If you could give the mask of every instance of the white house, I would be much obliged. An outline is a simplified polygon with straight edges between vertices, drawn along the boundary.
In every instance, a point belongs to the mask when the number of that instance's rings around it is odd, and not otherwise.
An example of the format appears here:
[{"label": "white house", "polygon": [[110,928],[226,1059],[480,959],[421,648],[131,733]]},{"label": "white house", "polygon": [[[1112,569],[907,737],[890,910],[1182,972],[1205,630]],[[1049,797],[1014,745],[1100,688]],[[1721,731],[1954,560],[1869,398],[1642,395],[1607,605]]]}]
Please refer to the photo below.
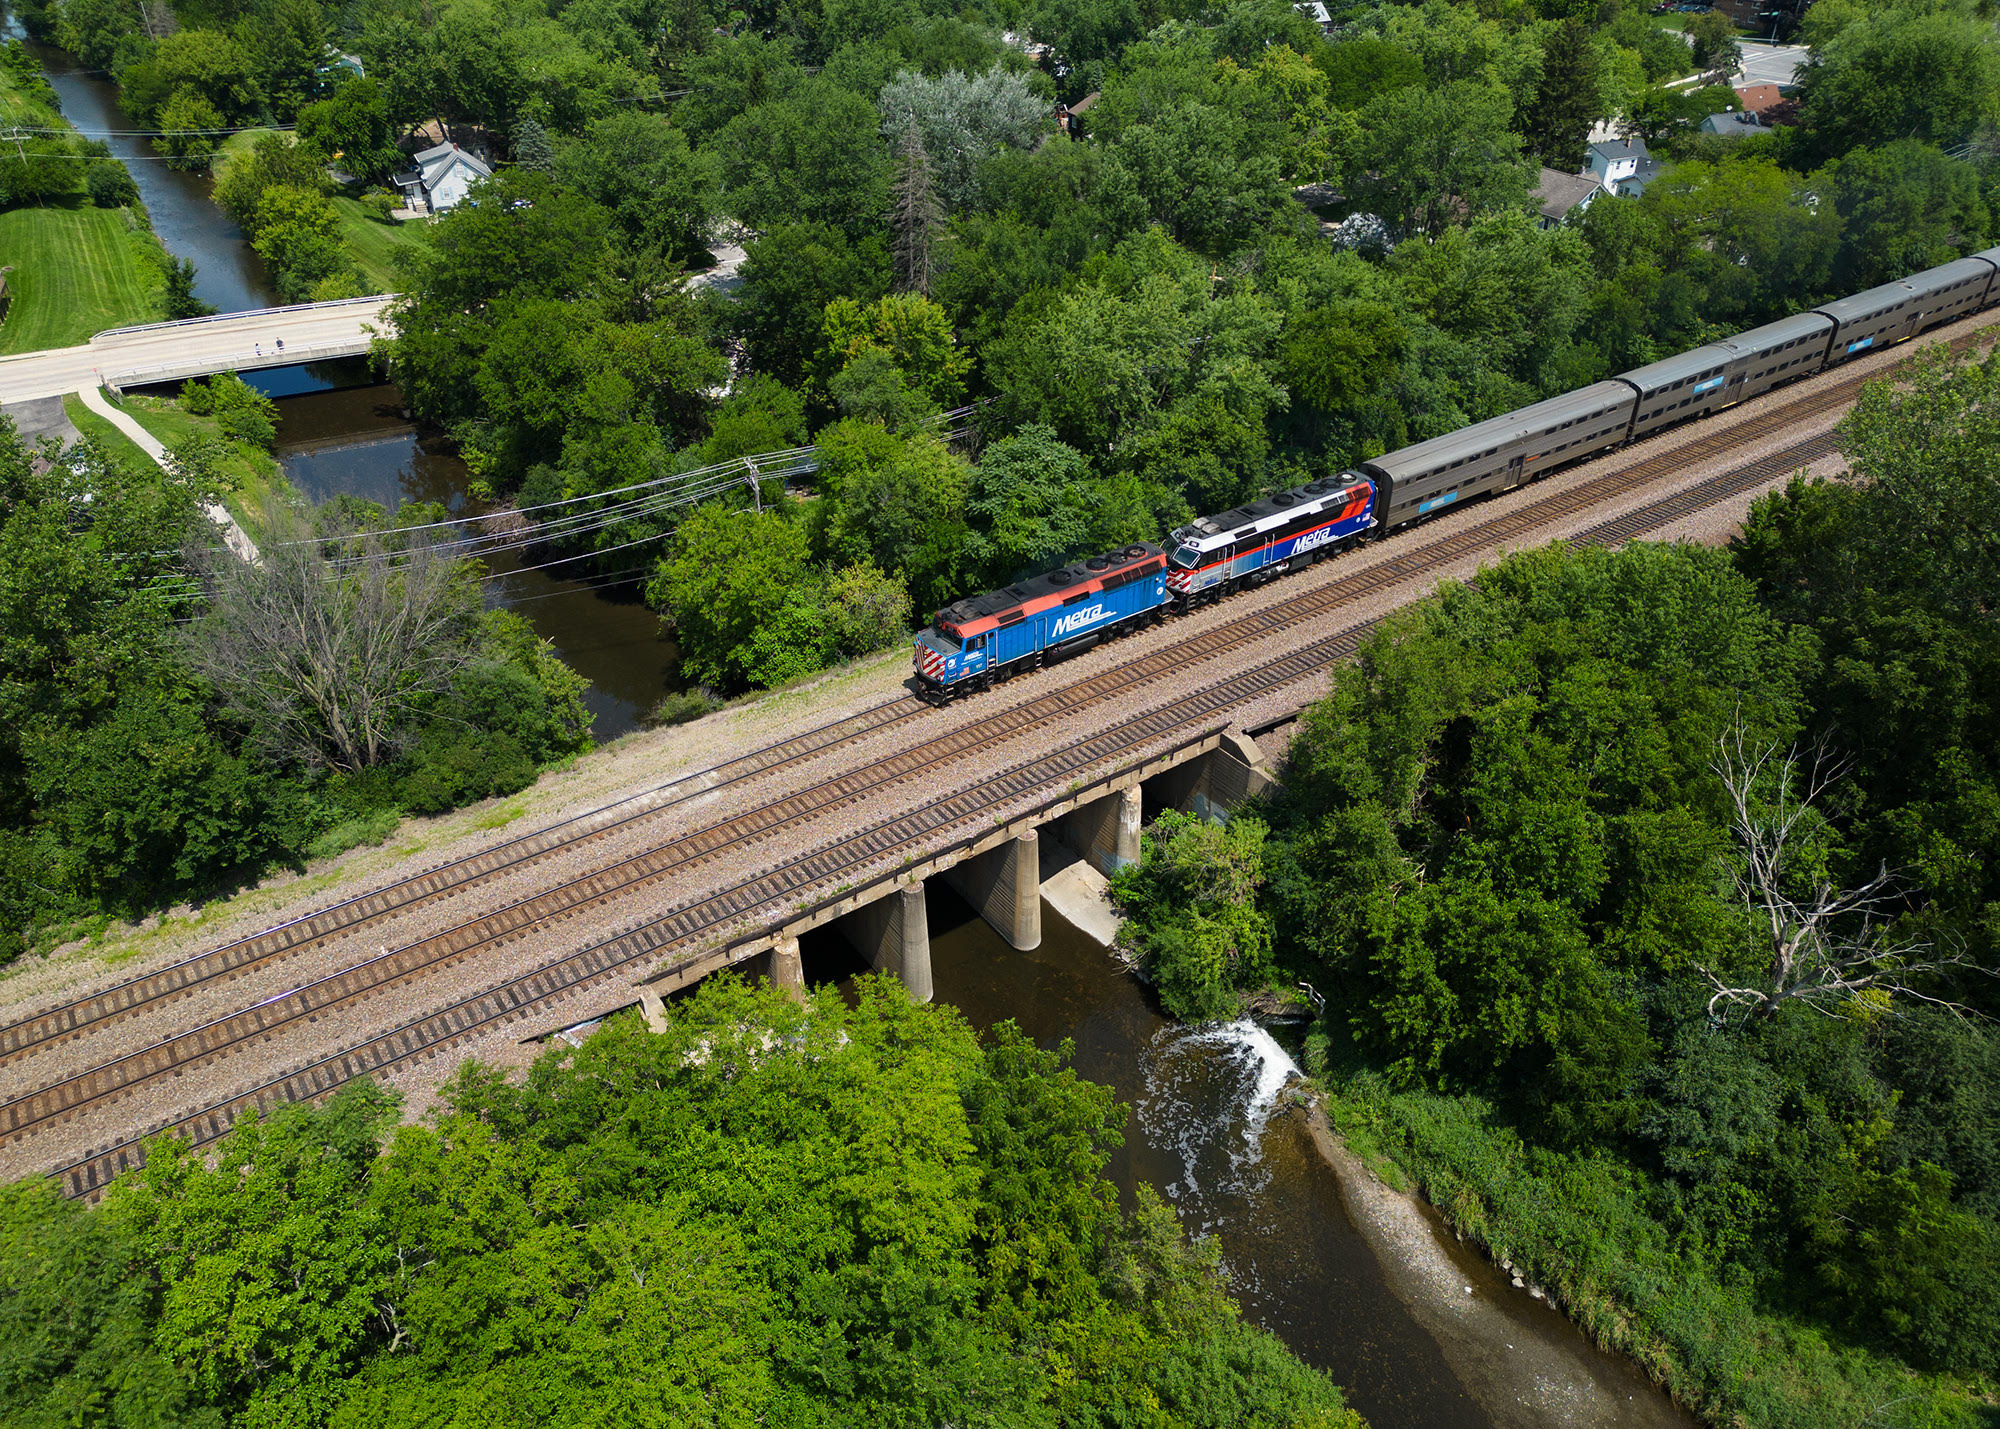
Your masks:
[{"label": "white house", "polygon": [[490,166],[451,142],[417,153],[412,157],[413,169],[395,175],[395,181],[407,197],[408,206],[413,210],[443,213],[460,203],[475,182],[491,175]]},{"label": "white house", "polygon": [[1635,137],[1628,141],[1610,140],[1590,145],[1586,155],[1587,174],[1604,188],[1622,197],[1638,197],[1649,183],[1662,171],[1663,164],[1652,157],[1643,139]]},{"label": "white house", "polygon": [[1635,138],[1629,141],[1609,140],[1589,145],[1586,162],[1589,173],[1604,187],[1615,190],[1619,180],[1633,176],[1642,160],[1651,158],[1644,140]]}]

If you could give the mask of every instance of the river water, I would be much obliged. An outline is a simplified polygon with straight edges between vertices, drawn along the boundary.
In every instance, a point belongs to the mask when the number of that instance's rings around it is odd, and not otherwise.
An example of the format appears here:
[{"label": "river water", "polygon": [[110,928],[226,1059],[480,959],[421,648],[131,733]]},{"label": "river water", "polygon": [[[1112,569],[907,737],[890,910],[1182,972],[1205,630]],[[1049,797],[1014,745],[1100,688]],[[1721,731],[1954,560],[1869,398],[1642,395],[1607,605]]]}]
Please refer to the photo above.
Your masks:
[{"label": "river water", "polygon": [[[1111,1087],[1133,1112],[1109,1172],[1130,1205],[1132,1186],[1143,1179],[1169,1197],[1190,1231],[1216,1236],[1244,1312],[1308,1362],[1329,1372],[1374,1429],[1569,1429],[1615,1424],[1633,1429],[1693,1429],[1690,1421],[1627,1361],[1597,1350],[1561,1315],[1517,1289],[1422,1217],[1453,1303],[1433,1304],[1434,1291],[1385,1256],[1351,1215],[1341,1182],[1281,1092],[1298,1070],[1277,1037],[1250,1022],[1189,1028],[1163,1016],[1142,987],[1105,950],[1044,904],[1042,945],[1029,953],[1011,949],[952,892],[933,881],[927,891],[936,996],[982,1028],[1010,1018],[1045,1048],[1071,1038],[1078,1074]],[[861,970],[861,962],[829,928],[801,939],[808,981],[837,983]]]},{"label": "river water", "polygon": [[[348,493],[394,509],[404,501],[439,502],[454,516],[469,513],[467,469],[440,438],[424,433],[404,415],[398,390],[369,378],[365,360],[249,373],[245,378],[276,398],[280,416],[276,454],[289,481],[313,502]],[[632,730],[666,691],[684,687],[678,672],[678,650],[660,631],[657,616],[641,602],[639,582],[650,570],[651,554],[639,548],[624,583],[592,583],[564,578],[577,565],[547,565],[555,555],[532,550],[500,552],[487,558],[489,603],[504,605],[526,617],[567,663],[592,682],[584,700],[593,714],[593,733],[601,742]]]},{"label": "river water", "polygon": [[[277,301],[260,259],[231,219],[210,201],[211,177],[172,169],[152,148],[150,141],[127,132],[137,127],[120,109],[116,87],[108,78],[80,71],[83,61],[60,50],[30,43],[28,48],[42,64],[60,100],[61,109],[68,122],[87,136],[101,138],[132,172],[155,232],[170,252],[197,263],[195,295],[224,313],[266,307]],[[1,33],[11,36],[20,34],[10,14]]]}]

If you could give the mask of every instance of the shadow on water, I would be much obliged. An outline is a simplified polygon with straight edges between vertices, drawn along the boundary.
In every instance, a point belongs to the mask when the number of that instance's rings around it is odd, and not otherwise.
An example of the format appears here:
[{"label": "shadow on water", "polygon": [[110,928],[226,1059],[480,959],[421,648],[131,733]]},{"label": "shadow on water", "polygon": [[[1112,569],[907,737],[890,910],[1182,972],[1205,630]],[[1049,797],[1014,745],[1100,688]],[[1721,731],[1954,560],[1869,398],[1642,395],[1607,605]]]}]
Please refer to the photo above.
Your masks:
[{"label": "shadow on water", "polygon": [[[1628,1362],[1595,1349],[1562,1317],[1508,1289],[1493,1268],[1444,1237],[1445,1255],[1488,1304],[1508,1303],[1504,1350],[1527,1353],[1494,1361],[1435,1316],[1421,1319],[1403,1280],[1349,1215],[1338,1176],[1314,1145],[1303,1117],[1285,1110],[1282,1089],[1296,1068],[1272,1034],[1247,1022],[1197,1028],[1174,1023],[1108,953],[1044,904],[1042,946],[1027,952],[1014,951],[941,882],[931,882],[927,894],[936,997],[959,1008],[978,1029],[1010,1018],[1044,1047],[1073,1038],[1078,1074],[1109,1086],[1133,1111],[1108,1171],[1129,1207],[1136,1182],[1153,1184],[1174,1203],[1190,1231],[1215,1235],[1245,1314],[1336,1380],[1374,1429],[1565,1429],[1606,1420],[1576,1417],[1544,1383],[1550,1362],[1585,1365],[1589,1377],[1636,1413],[1635,1425],[1690,1425]],[[809,982],[845,984],[866,965],[830,927],[800,939]]]},{"label": "shadow on water", "polygon": [[[148,141],[129,132],[138,127],[120,108],[117,87],[105,76],[83,72],[84,61],[60,49],[28,42],[29,52],[40,62],[58,96],[63,115],[71,125],[89,137],[100,138],[133,174],[154,230],[169,252],[191,260],[198,266],[194,295],[224,313],[272,306],[278,301],[262,260],[229,217],[211,201],[212,179],[205,173],[187,173],[169,167]],[[7,34],[20,34],[18,24],[9,14]]]}]

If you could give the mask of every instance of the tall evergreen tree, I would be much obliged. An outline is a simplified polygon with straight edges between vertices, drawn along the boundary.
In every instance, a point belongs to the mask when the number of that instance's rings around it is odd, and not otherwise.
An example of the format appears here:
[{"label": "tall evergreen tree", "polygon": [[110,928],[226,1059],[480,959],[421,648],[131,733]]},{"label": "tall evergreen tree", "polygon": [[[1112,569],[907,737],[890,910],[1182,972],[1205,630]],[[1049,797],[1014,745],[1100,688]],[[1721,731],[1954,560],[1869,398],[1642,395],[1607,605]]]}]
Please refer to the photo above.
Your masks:
[{"label": "tall evergreen tree", "polygon": [[1547,167],[1572,174],[1582,168],[1587,137],[1602,104],[1597,59],[1584,26],[1569,18],[1552,32],[1544,52],[1542,79],[1524,116],[1522,128],[1529,146]]},{"label": "tall evergreen tree", "polygon": [[511,144],[514,161],[517,166],[546,173],[554,172],[556,158],[554,146],[544,126],[531,116],[523,115],[514,126],[511,136]]},{"label": "tall evergreen tree", "polygon": [[935,187],[930,158],[913,118],[905,129],[899,148],[900,171],[891,189],[890,225],[893,233],[893,256],[897,291],[929,294],[940,269],[936,244],[943,225],[943,209]]}]

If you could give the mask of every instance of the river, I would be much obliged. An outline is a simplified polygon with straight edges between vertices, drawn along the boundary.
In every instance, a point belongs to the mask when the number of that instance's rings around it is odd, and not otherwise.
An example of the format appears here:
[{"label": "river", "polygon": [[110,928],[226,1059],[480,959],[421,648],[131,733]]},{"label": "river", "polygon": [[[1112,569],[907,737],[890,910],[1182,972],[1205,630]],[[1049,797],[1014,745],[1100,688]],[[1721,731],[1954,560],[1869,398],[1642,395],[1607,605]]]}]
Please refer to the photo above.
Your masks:
[{"label": "river", "polygon": [[[351,493],[393,509],[405,501],[437,501],[455,516],[470,511],[466,466],[438,436],[426,434],[404,416],[397,388],[370,379],[364,360],[246,373],[246,379],[276,398],[280,416],[276,454],[289,481],[313,502]],[[682,688],[675,645],[660,634],[658,618],[640,599],[638,582],[650,569],[650,556],[639,550],[628,569],[634,579],[608,586],[564,578],[564,567],[531,568],[555,557],[533,551],[504,551],[487,559],[489,600],[523,614],[568,664],[592,681],[585,698],[593,717],[593,733],[601,742],[634,729],[665,691]]]},{"label": "river", "polygon": [[[29,42],[28,49],[40,61],[59,97],[61,110],[70,124],[89,137],[101,138],[132,172],[155,232],[170,252],[196,262],[195,295],[224,313],[272,306],[277,300],[260,259],[231,219],[211,202],[212,179],[205,173],[187,173],[169,167],[146,139],[128,133],[136,127],[119,106],[116,86],[107,78],[82,71],[82,61],[63,51]],[[1,32],[14,37],[20,33],[10,13]]]},{"label": "river", "polygon": [[[1280,1092],[1295,1069],[1279,1040],[1249,1023],[1190,1029],[1162,1016],[1142,987],[1102,949],[1044,906],[1044,943],[1032,953],[1013,951],[949,891],[933,883],[928,896],[936,992],[981,1028],[1010,1017],[1045,1047],[1073,1038],[1079,1074],[1109,1085],[1134,1112],[1110,1172],[1128,1200],[1139,1180],[1161,1189],[1194,1231],[1216,1234],[1246,1313],[1344,1386],[1373,1429],[1574,1429],[1613,1423],[1640,1429],[1689,1429],[1690,1423],[1627,1362],[1592,1348],[1566,1320],[1406,1210],[1402,1245],[1353,1208],[1360,1177],[1344,1185]],[[404,500],[438,501],[456,513],[467,509],[465,465],[403,417],[395,387],[368,384],[360,362],[251,375],[281,397],[278,455],[291,482],[315,500],[347,492],[393,506]],[[530,618],[569,663],[594,680],[591,702],[600,739],[623,732],[673,683],[675,652],[629,586],[608,593],[544,570],[497,570],[495,594]],[[835,983],[855,973],[858,960],[824,929],[803,941],[809,978]]]},{"label": "river", "polygon": [[[1278,1038],[1250,1022],[1189,1028],[1162,1015],[1147,993],[1107,952],[1044,904],[1042,946],[1028,953],[1011,949],[956,896],[933,880],[927,891],[936,997],[960,1009],[977,1028],[1011,1018],[1043,1047],[1073,1039],[1078,1074],[1112,1087],[1133,1113],[1109,1171],[1129,1205],[1133,1185],[1142,1179],[1168,1196],[1191,1231],[1216,1235],[1244,1312],[1307,1361],[1329,1372],[1374,1429],[1569,1429],[1616,1424],[1629,1429],[1691,1429],[1692,1423],[1629,1362],[1596,1349],[1561,1315],[1509,1284],[1491,1264],[1461,1248],[1428,1213],[1404,1213],[1427,1243],[1414,1256],[1389,1252],[1383,1236],[1350,1212],[1358,1186],[1345,1186],[1281,1092],[1297,1070]],[[801,939],[808,981],[838,983],[861,970],[861,962],[830,929]]]}]

